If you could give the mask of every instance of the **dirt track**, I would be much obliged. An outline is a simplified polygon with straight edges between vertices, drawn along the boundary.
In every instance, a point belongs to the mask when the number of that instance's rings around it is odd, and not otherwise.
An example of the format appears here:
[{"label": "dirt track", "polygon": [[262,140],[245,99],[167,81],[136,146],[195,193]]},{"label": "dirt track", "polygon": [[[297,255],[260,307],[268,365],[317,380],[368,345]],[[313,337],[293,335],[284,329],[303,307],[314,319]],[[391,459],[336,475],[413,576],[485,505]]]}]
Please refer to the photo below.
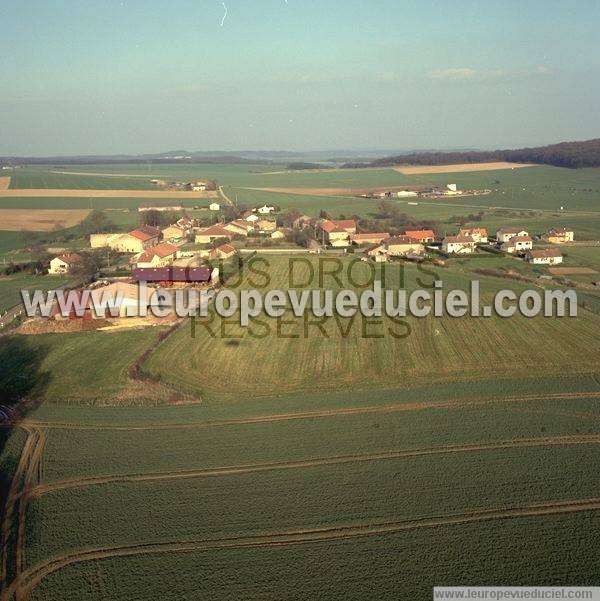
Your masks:
[{"label": "dirt track", "polygon": [[399,450],[368,454],[335,456],[295,461],[233,466],[198,470],[119,475],[74,479],[39,485],[30,491],[31,496],[39,496],[49,493],[68,489],[107,484],[189,479],[194,478],[221,477],[278,470],[289,470],[310,468],[320,466],[367,462],[424,456],[506,449],[588,444],[600,444],[600,434],[591,435],[561,436],[506,440],[488,443],[469,444]]},{"label": "dirt track", "polygon": [[35,483],[41,481],[42,458],[46,437],[44,431],[28,426],[23,426],[28,435],[16,470],[12,480],[5,509],[0,538],[2,553],[2,560],[0,566],[0,590],[4,590],[8,576],[8,557],[11,551],[10,546],[11,533],[14,533],[16,525],[16,538],[14,548],[14,570],[17,577],[21,572],[23,563],[25,534],[25,520],[28,500]]},{"label": "dirt track", "polygon": [[64,228],[71,227],[79,223],[87,216],[90,211],[89,209],[58,209],[54,210],[38,209],[33,210],[29,209],[0,209],[0,231],[51,231],[57,227]]},{"label": "dirt track", "polygon": [[401,166],[394,167],[395,170],[406,175],[413,175],[439,173],[457,173],[496,170],[514,169],[526,167],[533,167],[533,164],[524,164],[499,161],[498,162],[478,163],[472,163],[445,165],[421,165],[417,166],[413,165]]},{"label": "dirt track", "polygon": [[586,392],[570,392],[501,397],[456,399],[445,401],[426,401],[407,403],[401,403],[384,406],[375,406],[344,408],[326,410],[251,416],[252,417],[200,422],[188,422],[184,423],[131,425],[127,424],[81,424],[61,422],[44,422],[37,420],[27,420],[27,424],[38,427],[83,430],[100,430],[105,429],[117,431],[188,429],[215,427],[244,424],[249,424],[302,419],[310,419],[336,417],[351,415],[380,414],[409,411],[416,411],[432,409],[457,409],[504,402],[523,402],[545,400],[569,400],[581,398],[600,398],[600,390]]},{"label": "dirt track", "polygon": [[26,572],[5,591],[0,601],[8,601],[15,592],[19,598],[24,598],[47,576],[71,564],[117,557],[127,557],[153,554],[203,552],[232,549],[247,549],[264,547],[287,546],[297,544],[313,544],[347,539],[386,535],[423,528],[434,528],[505,519],[562,514],[600,510],[600,498],[540,502],[517,507],[505,507],[438,516],[427,516],[407,520],[341,524],[321,527],[275,532],[268,532],[251,536],[246,535],[179,541],[82,549],[57,556],[35,566]]},{"label": "dirt track", "polygon": [[10,185],[11,177],[9,176],[4,176],[0,177],[0,190],[5,190],[9,189]]},{"label": "dirt track", "polygon": [[20,189],[0,190],[0,197],[63,197],[104,198],[159,198],[168,199],[199,198],[214,198],[218,195],[216,191],[174,191],[140,190],[86,189]]}]

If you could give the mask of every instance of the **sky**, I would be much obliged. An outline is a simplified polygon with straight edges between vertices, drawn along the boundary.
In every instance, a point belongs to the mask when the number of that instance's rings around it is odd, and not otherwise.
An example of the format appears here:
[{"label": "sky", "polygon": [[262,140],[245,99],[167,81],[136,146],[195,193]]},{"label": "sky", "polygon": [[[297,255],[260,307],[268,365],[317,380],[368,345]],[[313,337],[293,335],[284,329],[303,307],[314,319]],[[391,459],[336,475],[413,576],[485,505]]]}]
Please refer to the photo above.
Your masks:
[{"label": "sky", "polygon": [[600,137],[600,58],[597,28],[600,17],[598,0],[505,0],[501,2],[453,0],[202,0],[7,0],[0,3],[0,155],[28,156],[165,152],[171,150],[262,150],[506,148]]}]

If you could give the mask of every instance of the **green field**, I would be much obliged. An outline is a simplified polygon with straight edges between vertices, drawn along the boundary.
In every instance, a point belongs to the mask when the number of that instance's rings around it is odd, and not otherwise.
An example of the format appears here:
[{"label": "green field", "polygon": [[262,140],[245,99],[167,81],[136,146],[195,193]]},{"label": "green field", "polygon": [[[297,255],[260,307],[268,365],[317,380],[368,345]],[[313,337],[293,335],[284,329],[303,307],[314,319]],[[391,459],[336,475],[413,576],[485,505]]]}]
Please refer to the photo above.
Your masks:
[{"label": "green field", "polygon": [[153,402],[151,393],[129,382],[127,369],[139,355],[156,340],[157,331],[153,328],[114,332],[78,332],[67,334],[49,334],[30,336],[13,336],[5,338],[2,343],[2,359],[3,367],[2,384],[6,390],[24,374],[31,388],[28,392],[29,397],[41,401],[65,403],[104,404],[108,402],[112,404],[135,402]]},{"label": "green field", "polygon": [[[182,408],[92,408],[43,405],[28,416],[28,427],[40,435],[43,467],[30,483],[35,487],[24,514],[23,580],[33,599],[126,599],[143,598],[196,599],[200,591],[213,598],[265,598],[313,598],[349,598],[368,581],[369,599],[430,598],[433,585],[464,583],[475,585],[512,581],[545,584],[593,584],[599,564],[582,546],[598,544],[598,512],[584,504],[600,497],[596,472],[600,442],[598,401],[600,386],[596,378],[489,381],[363,393],[304,395],[224,403],[218,400]],[[1,457],[4,466],[14,466],[25,437],[17,429]],[[166,589],[163,581],[174,569],[186,572]],[[315,569],[326,565],[327,579],[320,568],[310,580],[305,573]],[[374,555],[364,572],[364,554]],[[398,568],[405,557],[411,570]]]},{"label": "green field", "polygon": [[[600,291],[591,284],[599,275],[572,276],[578,287],[579,315],[573,318],[405,318],[400,321],[332,318],[318,324],[286,314],[279,322],[263,315],[242,329],[235,318],[183,324],[162,342],[164,328],[0,336],[0,405],[20,402],[24,418],[17,428],[0,428],[1,538],[7,552],[0,564],[0,587],[16,594],[5,601],[271,600],[430,599],[433,585],[596,585],[600,561],[591,550],[600,545],[600,343]],[[146,175],[179,180],[216,178],[230,197],[250,207],[267,202],[313,214],[373,216],[377,200],[260,192],[251,187],[336,187],[431,183],[495,189],[491,195],[408,204],[394,199],[414,220],[437,220],[451,234],[459,229],[453,217],[484,211],[481,226],[523,225],[535,234],[557,225],[574,226],[577,239],[600,240],[600,169],[575,171],[542,167],[506,171],[406,177],[390,169],[285,172],[282,165],[96,165],[15,170],[16,182],[25,187],[143,187]],[[472,278],[480,279],[483,305],[499,290],[556,287],[557,281],[533,280],[549,269],[489,252],[418,268],[394,262],[376,268],[375,277],[385,276],[384,288],[431,286],[437,277],[446,289],[467,289]],[[342,259],[341,281],[318,279],[319,258],[306,255],[295,266],[295,282],[288,282],[288,257],[266,255],[266,275],[246,267],[241,283],[229,282],[231,288],[363,289],[372,278],[371,267],[349,256]],[[94,207],[104,210],[121,230],[136,224],[138,199],[2,198],[0,208]],[[600,246],[566,248],[564,266],[600,269]],[[17,289],[50,282],[48,276],[0,279],[0,307],[10,305]],[[1,232],[0,252],[9,253],[25,245],[21,232]],[[131,367],[143,355],[142,370],[134,381]],[[48,174],[52,169],[97,175]],[[63,244],[74,247],[86,241],[78,237]]]},{"label": "green field", "polygon": [[[291,393],[308,388],[328,389],[409,386],[426,381],[445,381],[457,379],[535,375],[595,370],[600,349],[595,335],[600,317],[582,310],[577,317],[559,319],[514,317],[510,319],[492,318],[409,317],[403,320],[408,326],[383,318],[332,318],[317,326],[315,316],[296,318],[289,310],[278,322],[263,315],[256,318],[249,328],[241,328],[235,318],[198,318],[194,338],[189,327],[181,328],[152,354],[147,364],[147,369],[178,389],[197,394],[229,397]],[[469,290],[471,276],[451,268],[438,268],[423,274],[413,266],[390,263],[385,268],[386,288],[406,287],[409,292],[422,285],[432,287],[434,278],[443,280],[445,289]],[[349,268],[355,283],[384,278],[381,271],[372,276],[369,267],[357,260],[343,260],[342,287],[330,276],[319,282],[319,266],[331,270],[331,265],[312,258],[313,277],[306,288],[338,289],[352,286],[348,278]],[[288,289],[289,259],[270,257],[264,261],[255,263],[255,269],[265,270],[271,281],[265,286],[267,276],[254,274],[249,270],[241,288]],[[481,283],[481,303],[490,303],[494,293],[508,286],[516,291],[524,291],[527,285],[511,280],[479,276]],[[308,282],[310,271],[306,263],[295,262],[295,282]],[[227,374],[227,378],[214,378],[215,373]],[[479,260],[479,268],[485,267],[487,261]],[[578,362],[569,362],[572,356],[578,356]],[[552,342],[561,339],[560,346]]]},{"label": "green field", "polygon": [[45,291],[58,288],[68,282],[68,277],[60,275],[42,275],[14,274],[7,276],[0,276],[0,313],[22,303],[21,290],[29,290],[31,295],[35,289]]}]

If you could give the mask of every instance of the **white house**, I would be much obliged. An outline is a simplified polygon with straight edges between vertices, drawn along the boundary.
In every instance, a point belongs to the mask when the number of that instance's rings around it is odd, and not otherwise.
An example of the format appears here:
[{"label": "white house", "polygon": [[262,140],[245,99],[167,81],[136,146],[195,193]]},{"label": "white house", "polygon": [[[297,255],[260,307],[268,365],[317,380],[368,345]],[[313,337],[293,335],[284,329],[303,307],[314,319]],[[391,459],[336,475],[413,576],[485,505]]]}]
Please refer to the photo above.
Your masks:
[{"label": "white house", "polygon": [[475,240],[470,236],[448,236],[443,239],[442,244],[442,252],[449,254],[470,254],[474,252],[475,246]]},{"label": "white house", "polygon": [[214,211],[218,211],[220,210],[220,206],[218,203],[214,202],[209,205],[209,210]]},{"label": "white house", "polygon": [[497,231],[496,234],[497,243],[500,244],[508,241],[512,238],[518,236],[529,236],[528,232],[522,228],[514,228],[508,227],[506,228],[502,228]]},{"label": "white house", "polygon": [[48,274],[62,274],[69,273],[72,269],[74,267],[82,262],[82,257],[76,253],[72,253],[68,254],[64,254],[54,258],[50,262],[50,266],[48,270]]},{"label": "white house", "polygon": [[562,263],[563,257],[559,248],[549,248],[548,249],[538,250],[531,250],[526,253],[526,260],[531,263],[536,264],[550,264],[552,265]]},{"label": "white house", "polygon": [[501,244],[501,249],[506,252],[511,254],[520,253],[527,251],[532,249],[533,242],[531,238],[527,235],[520,235],[509,238],[509,240]]},{"label": "white house", "polygon": [[274,206],[266,205],[266,204],[256,210],[260,214],[269,214],[275,211],[275,207]]}]

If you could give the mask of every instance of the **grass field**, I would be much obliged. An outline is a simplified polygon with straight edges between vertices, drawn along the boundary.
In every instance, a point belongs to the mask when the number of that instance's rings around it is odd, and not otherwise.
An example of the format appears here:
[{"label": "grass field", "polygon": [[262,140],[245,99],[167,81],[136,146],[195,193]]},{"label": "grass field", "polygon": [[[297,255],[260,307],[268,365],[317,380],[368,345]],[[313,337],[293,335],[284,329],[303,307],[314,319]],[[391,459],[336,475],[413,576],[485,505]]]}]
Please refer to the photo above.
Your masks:
[{"label": "grass field", "polygon": [[[23,427],[40,442],[30,446],[34,465],[43,461],[43,470],[31,471],[26,509],[15,508],[14,520],[25,525],[20,530],[22,589],[32,599],[125,599],[144,598],[195,599],[201,590],[213,598],[274,598],[303,598],[328,591],[326,598],[349,598],[368,581],[370,599],[429,598],[433,584],[506,582],[593,584],[598,565],[591,555],[577,550],[598,543],[599,487],[595,473],[600,445],[598,398],[600,386],[595,378],[557,379],[452,384],[403,390],[289,397],[156,409],[43,406],[31,413]],[[1,457],[5,464],[14,466],[25,439],[17,429]],[[374,555],[367,572],[362,572],[365,552]],[[393,568],[405,556],[411,570]],[[171,581],[172,570],[182,570],[182,578]]]},{"label": "grass field", "polygon": [[8,276],[0,276],[0,312],[3,312],[10,308],[22,303],[21,290],[30,290],[32,295],[34,290],[41,290],[45,291],[58,288],[68,282],[68,277],[60,275],[41,275],[19,274],[15,274]]},{"label": "grass field", "polygon": [[[277,324],[268,318],[257,318],[250,328],[241,328],[234,317],[227,320],[219,318],[203,327],[199,319],[195,338],[191,337],[190,327],[181,328],[152,354],[147,364],[149,370],[174,386],[190,392],[227,397],[290,393],[310,387],[326,390],[357,387],[407,386],[424,381],[442,381],[506,375],[549,374],[556,372],[594,370],[600,348],[593,333],[598,327],[598,316],[582,310],[576,318],[557,319],[514,317],[510,319],[490,318],[405,318],[411,334],[404,325],[393,323],[386,318],[369,322],[358,316],[355,320],[334,318],[325,321],[320,328],[306,319],[295,318],[290,311]],[[387,265],[385,289],[405,285],[408,291],[417,288],[417,277],[426,285],[432,285],[434,275],[421,273],[410,264],[401,272],[399,263]],[[265,289],[284,289],[288,287],[288,259],[270,257],[269,268],[257,263],[257,268],[266,270],[271,281]],[[492,294],[507,286],[519,292],[527,287],[515,281],[481,277],[482,303],[491,302]],[[471,277],[449,268],[436,271],[445,288],[468,290]],[[358,261],[351,269],[355,282],[369,281],[370,269]],[[308,265],[296,263],[294,270],[296,283],[309,279]],[[264,285],[265,277],[250,274],[240,287],[247,288]],[[341,288],[329,276],[320,287],[336,289]],[[316,275],[307,287],[319,288],[319,281]],[[315,259],[311,263],[317,275],[320,263]],[[226,379],[215,378],[214,373],[228,374]],[[350,261],[343,262],[346,279]],[[568,357],[579,356],[577,363],[571,363]],[[558,339],[563,341],[558,347],[553,341]],[[487,366],[484,373],[481,368],[483,360]],[[347,278],[342,284],[352,287]],[[486,261],[479,261],[481,269]]]},{"label": "grass field", "polygon": [[[87,332],[64,334],[50,334],[30,336],[13,336],[3,341],[3,345],[6,350],[3,356],[3,384],[5,388],[21,374],[26,373],[32,389],[27,392],[30,398],[58,403],[113,404],[136,402],[154,402],[149,392],[130,382],[127,373],[128,368],[138,356],[156,340],[157,332],[153,327],[140,330],[129,330],[111,333],[101,332]],[[33,363],[37,369],[31,370],[28,366]]]}]

